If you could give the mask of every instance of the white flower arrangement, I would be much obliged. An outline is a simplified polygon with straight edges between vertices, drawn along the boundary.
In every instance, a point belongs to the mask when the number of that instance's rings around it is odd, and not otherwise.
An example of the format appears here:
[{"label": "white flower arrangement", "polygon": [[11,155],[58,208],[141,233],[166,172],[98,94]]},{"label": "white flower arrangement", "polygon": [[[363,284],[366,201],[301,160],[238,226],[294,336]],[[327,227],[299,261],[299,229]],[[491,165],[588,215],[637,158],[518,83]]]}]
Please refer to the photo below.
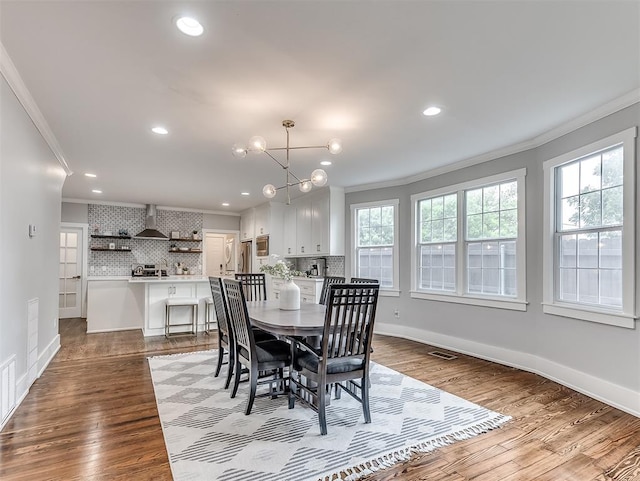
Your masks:
[{"label": "white flower arrangement", "polygon": [[277,261],[273,264],[265,265],[260,266],[260,271],[273,276],[281,278],[287,281],[291,281],[294,277],[303,275],[304,274],[300,271],[293,269],[293,265],[281,259],[276,254],[271,256]]}]

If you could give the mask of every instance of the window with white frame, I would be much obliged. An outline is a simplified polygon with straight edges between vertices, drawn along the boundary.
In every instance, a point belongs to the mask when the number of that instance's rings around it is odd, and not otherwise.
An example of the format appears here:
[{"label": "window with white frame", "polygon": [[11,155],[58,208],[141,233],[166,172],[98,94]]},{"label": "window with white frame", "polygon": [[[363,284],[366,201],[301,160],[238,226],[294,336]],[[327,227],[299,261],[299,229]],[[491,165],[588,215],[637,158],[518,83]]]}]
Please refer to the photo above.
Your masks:
[{"label": "window with white frame", "polygon": [[351,205],[353,230],[352,235],[355,255],[353,261],[353,277],[374,278],[380,281],[381,290],[398,290],[398,261],[397,248],[398,200],[393,200]]},{"label": "window with white frame", "polygon": [[416,247],[413,254],[414,282],[412,297],[458,302],[522,310],[526,309],[524,218],[524,187],[525,168],[412,196]]},{"label": "window with white frame", "polygon": [[622,326],[632,327],[635,312],[634,233],[635,206],[633,200],[635,196],[635,127],[585,147],[545,162],[545,274],[544,308],[545,312]]}]

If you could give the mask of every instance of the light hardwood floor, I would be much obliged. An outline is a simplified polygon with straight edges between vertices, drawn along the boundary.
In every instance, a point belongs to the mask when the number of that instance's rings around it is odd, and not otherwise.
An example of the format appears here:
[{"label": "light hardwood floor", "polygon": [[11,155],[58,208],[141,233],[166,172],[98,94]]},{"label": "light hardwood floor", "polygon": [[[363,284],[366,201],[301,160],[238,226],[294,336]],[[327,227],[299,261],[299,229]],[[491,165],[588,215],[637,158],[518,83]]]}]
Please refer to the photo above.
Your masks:
[{"label": "light hardwood floor", "polygon": [[[496,411],[512,416],[513,420],[501,428],[420,456],[370,476],[366,480],[529,481],[627,481],[640,481],[640,419],[625,413],[536,375],[463,355],[450,362],[428,355],[431,346],[389,337],[375,336],[373,360],[391,368]],[[139,331],[85,335],[86,324],[81,319],[61,320],[61,349],[41,377],[37,380],[11,420],[0,434],[0,480],[26,480],[170,480],[171,476],[146,356],[206,349],[216,347],[215,336],[182,337],[166,340],[162,337],[144,339]]]}]

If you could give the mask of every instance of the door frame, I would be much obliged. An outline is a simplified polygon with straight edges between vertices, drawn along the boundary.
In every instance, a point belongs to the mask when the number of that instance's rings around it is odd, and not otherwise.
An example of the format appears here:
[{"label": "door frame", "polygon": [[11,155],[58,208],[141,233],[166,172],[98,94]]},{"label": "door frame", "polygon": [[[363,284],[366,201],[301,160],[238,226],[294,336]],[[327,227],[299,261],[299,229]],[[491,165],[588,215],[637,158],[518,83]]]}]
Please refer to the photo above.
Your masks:
[{"label": "door frame", "polygon": [[61,222],[59,231],[65,228],[72,228],[81,229],[81,234],[83,242],[83,247],[81,255],[82,265],[81,280],[81,317],[86,319],[87,315],[87,279],[89,242],[88,229],[88,223]]},{"label": "door frame", "polygon": [[233,254],[233,258],[234,272],[238,271],[237,270],[238,256],[238,244],[240,236],[240,230],[213,229],[202,229],[203,246],[202,271],[203,275],[206,268],[206,253],[207,251],[205,243],[206,241],[206,234],[213,234],[228,235],[230,234],[234,236],[235,242],[235,250]]}]

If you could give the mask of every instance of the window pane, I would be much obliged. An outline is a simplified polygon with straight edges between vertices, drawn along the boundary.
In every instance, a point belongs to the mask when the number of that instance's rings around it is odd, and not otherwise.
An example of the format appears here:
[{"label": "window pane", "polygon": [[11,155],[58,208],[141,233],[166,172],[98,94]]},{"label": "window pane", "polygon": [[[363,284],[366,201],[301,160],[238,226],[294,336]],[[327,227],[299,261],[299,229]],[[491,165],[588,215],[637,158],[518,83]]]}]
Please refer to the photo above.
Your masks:
[{"label": "window pane", "polygon": [[457,218],[449,218],[444,220],[443,225],[444,232],[443,236],[443,240],[446,241],[453,242],[457,240]]},{"label": "window pane", "polygon": [[476,214],[482,212],[482,189],[478,189],[474,190],[470,190],[466,192],[466,214]]},{"label": "window pane", "polygon": [[509,296],[516,296],[517,292],[517,284],[516,269],[504,269],[503,272],[503,284],[502,286],[503,294]]},{"label": "window pane", "polygon": [[579,196],[573,196],[562,200],[561,207],[561,223],[560,230],[565,230],[574,229],[578,227],[579,221]]},{"label": "window pane", "polygon": [[63,247],[65,246],[66,238],[66,234],[64,233],[60,233],[60,246]]},{"label": "window pane", "polygon": [[559,168],[560,180],[560,197],[565,198],[575,196],[579,194],[579,162],[574,162]]},{"label": "window pane", "polygon": [[608,306],[618,307],[622,307],[622,269],[615,269],[613,270],[600,270],[600,304]]},{"label": "window pane", "polygon": [[500,290],[500,270],[492,268],[490,269],[483,269],[482,292],[486,294],[498,294]]},{"label": "window pane", "polygon": [[365,228],[364,227],[359,230],[359,245],[361,246],[365,246],[370,245],[370,231],[369,227]]},{"label": "window pane", "polygon": [[483,212],[493,212],[499,210],[499,185],[487,187],[483,189]]},{"label": "window pane", "polygon": [[474,243],[468,245],[468,260],[467,264],[469,268],[482,268],[482,243]]},{"label": "window pane", "polygon": [[578,302],[582,302],[590,304],[598,304],[599,298],[599,271],[596,269],[578,269]]},{"label": "window pane", "polygon": [[514,210],[505,210],[500,212],[500,229],[499,233],[500,237],[517,237],[517,210],[513,209]]},{"label": "window pane", "polygon": [[485,213],[483,216],[483,238],[490,239],[499,237],[499,212],[492,212],[490,213]]},{"label": "window pane", "polygon": [[420,211],[421,221],[424,222],[430,220],[431,220],[431,201],[429,198],[428,200],[424,200],[420,201]]},{"label": "window pane", "polygon": [[77,249],[75,248],[67,248],[66,261],[67,262],[77,263]]},{"label": "window pane", "polygon": [[482,293],[482,269],[478,268],[469,268],[468,271],[468,293]]},{"label": "window pane", "polygon": [[454,244],[450,244],[443,247],[443,265],[448,268],[455,268],[455,259],[456,247]]},{"label": "window pane", "polygon": [[621,186],[607,189],[602,191],[602,225],[621,225],[623,221],[623,188]]},{"label": "window pane", "polygon": [[432,198],[432,219],[442,219],[443,217],[443,210],[444,212],[443,203],[443,197]]},{"label": "window pane", "polygon": [[478,214],[474,215],[467,216],[467,239],[472,240],[478,239],[482,238],[482,214]]},{"label": "window pane", "polygon": [[60,257],[59,262],[64,263],[65,261],[65,257],[66,249],[64,248],[60,248]]},{"label": "window pane", "polygon": [[622,235],[621,231],[610,231],[608,232],[601,232],[599,242],[600,268],[607,268],[622,269]]},{"label": "window pane", "polygon": [[593,192],[601,189],[601,158],[599,154],[594,156],[580,161],[580,193]]},{"label": "window pane", "polygon": [[559,292],[559,300],[573,302],[577,301],[577,273],[576,269],[572,269],[560,268],[560,276],[559,283],[560,281]]},{"label": "window pane", "polygon": [[443,290],[450,291],[454,291],[456,287],[455,280],[455,269],[451,268],[443,268]]},{"label": "window pane", "polygon": [[577,261],[577,235],[562,235],[560,238],[560,248],[559,263],[560,267],[576,267]]},{"label": "window pane", "polygon": [[444,240],[443,237],[443,220],[439,219],[441,220],[436,220],[432,221],[432,241],[435,242],[441,242]]},{"label": "window pane", "polygon": [[456,193],[451,195],[444,196],[444,218],[457,218],[457,197]]},{"label": "window pane", "polygon": [[579,268],[598,268],[598,234],[578,234],[578,255],[577,259]]},{"label": "window pane", "polygon": [[501,258],[500,267],[514,269],[517,267],[516,246],[516,241],[508,241],[506,242],[501,242],[500,245]]},{"label": "window pane", "polygon": [[381,208],[377,207],[370,209],[370,224],[372,227],[375,226],[379,226],[381,222]]},{"label": "window pane", "polygon": [[500,267],[500,253],[497,242],[488,242],[483,244],[482,255],[482,268],[496,268]]},{"label": "window pane", "polygon": [[617,186],[621,186],[623,182],[623,147],[618,147],[614,149],[603,153],[602,156],[602,188]]},{"label": "window pane", "polygon": [[505,183],[500,185],[500,209],[503,210],[509,209],[513,209],[517,208],[517,181]]},{"label": "window pane", "polygon": [[432,238],[432,222],[425,222],[422,227],[421,230],[421,242],[431,242]]},{"label": "window pane", "polygon": [[597,227],[601,225],[601,194],[599,190],[588,194],[580,195],[580,227],[586,228],[593,227]]}]

